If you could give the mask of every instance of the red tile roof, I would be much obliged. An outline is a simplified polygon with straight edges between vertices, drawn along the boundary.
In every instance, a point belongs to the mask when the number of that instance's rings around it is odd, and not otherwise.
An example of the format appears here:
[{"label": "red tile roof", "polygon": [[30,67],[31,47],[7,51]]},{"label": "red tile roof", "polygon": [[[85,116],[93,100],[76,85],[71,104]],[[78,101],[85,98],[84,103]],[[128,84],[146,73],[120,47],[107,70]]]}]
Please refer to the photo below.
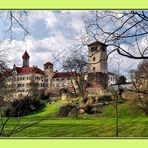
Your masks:
[{"label": "red tile roof", "polygon": [[22,57],[23,59],[27,59],[30,58],[30,57],[27,51],[26,50]]},{"label": "red tile roof", "polygon": [[79,75],[75,72],[56,72],[54,76],[53,77],[53,78],[57,78],[70,77],[75,75]]},{"label": "red tile roof", "polygon": [[97,41],[96,41],[92,43],[87,46],[95,46],[100,45],[107,46],[107,45],[101,42]]},{"label": "red tile roof", "polygon": [[4,71],[4,75],[7,77],[11,76],[12,74],[12,70],[10,69],[8,69]]},{"label": "red tile roof", "polygon": [[42,74],[43,76],[44,72],[42,70],[36,67],[16,67],[16,69],[19,74],[23,74],[35,72],[35,73]]}]

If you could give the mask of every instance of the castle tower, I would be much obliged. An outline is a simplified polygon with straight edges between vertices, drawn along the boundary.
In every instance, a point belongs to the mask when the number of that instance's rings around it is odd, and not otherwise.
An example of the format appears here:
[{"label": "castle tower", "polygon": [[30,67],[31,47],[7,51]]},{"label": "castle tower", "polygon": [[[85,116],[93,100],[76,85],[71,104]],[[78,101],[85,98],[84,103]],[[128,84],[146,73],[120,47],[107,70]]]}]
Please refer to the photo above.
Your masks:
[{"label": "castle tower", "polygon": [[44,64],[44,71],[49,72],[47,73],[52,73],[53,71],[53,64],[49,62],[48,62]]},{"label": "castle tower", "polygon": [[25,51],[22,57],[23,61],[23,66],[21,67],[29,67],[29,59],[30,57],[27,51]]},{"label": "castle tower", "polygon": [[44,64],[44,69],[45,77],[44,82],[45,80],[45,87],[48,88],[46,87],[51,87],[52,85],[52,78],[54,73],[53,70],[53,64],[49,62],[48,62]]},{"label": "castle tower", "polygon": [[89,62],[88,69],[88,81],[91,83],[95,82],[99,83],[105,87],[107,86],[107,71],[108,73],[107,66],[107,45],[105,45],[105,44],[98,41],[97,41],[95,42],[94,42],[88,45],[88,64]]}]

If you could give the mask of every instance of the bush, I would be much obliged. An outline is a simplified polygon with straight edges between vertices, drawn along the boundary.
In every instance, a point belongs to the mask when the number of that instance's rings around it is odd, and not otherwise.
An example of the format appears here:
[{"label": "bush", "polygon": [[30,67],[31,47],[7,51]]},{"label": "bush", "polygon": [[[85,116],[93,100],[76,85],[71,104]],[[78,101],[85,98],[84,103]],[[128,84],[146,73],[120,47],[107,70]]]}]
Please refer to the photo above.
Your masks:
[{"label": "bush", "polygon": [[136,98],[138,99],[132,99],[127,101],[128,103],[128,108],[131,109],[135,110],[139,110],[145,114],[145,116],[148,116],[148,99],[147,98],[145,99],[140,99]]},{"label": "bush", "polygon": [[101,96],[97,99],[98,101],[99,102],[108,102],[112,101],[112,97],[109,95],[103,95],[105,96]]},{"label": "bush", "polygon": [[2,116],[7,117],[9,117],[10,113],[11,115],[12,110],[12,106],[9,104],[5,105],[4,108],[3,106],[1,110]]},{"label": "bush", "polygon": [[75,108],[71,108],[73,109],[69,112],[68,116],[77,117],[78,119],[78,110],[76,106]]},{"label": "bush", "polygon": [[36,99],[32,99],[28,97],[26,97],[20,100],[16,100],[12,102],[8,105],[2,108],[2,115],[8,117],[8,116],[13,117],[22,116],[27,115],[35,111],[41,107],[43,105],[40,100]]},{"label": "bush", "polygon": [[148,116],[148,99],[142,99],[144,100],[139,100],[137,104],[141,111],[143,111],[146,116]]},{"label": "bush", "polygon": [[101,106],[96,104],[91,104],[93,105],[86,105],[84,108],[85,113],[90,114],[102,113],[101,112],[100,110]]},{"label": "bush", "polygon": [[60,107],[59,111],[57,115],[60,117],[66,117],[66,116],[74,114],[75,110],[77,107],[75,105],[69,104],[65,104],[67,105],[61,106],[61,109]]},{"label": "bush", "polygon": [[86,105],[84,109],[85,113],[90,114],[94,114],[93,107],[93,106],[88,105],[87,107]]}]

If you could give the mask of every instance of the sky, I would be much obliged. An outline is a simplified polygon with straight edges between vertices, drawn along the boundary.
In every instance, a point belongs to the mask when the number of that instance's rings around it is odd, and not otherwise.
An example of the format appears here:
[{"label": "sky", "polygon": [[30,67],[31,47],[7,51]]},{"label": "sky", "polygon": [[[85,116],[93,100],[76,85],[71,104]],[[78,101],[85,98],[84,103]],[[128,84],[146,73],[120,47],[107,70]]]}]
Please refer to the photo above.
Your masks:
[{"label": "sky", "polygon": [[[30,35],[24,36],[23,30],[19,27],[16,24],[14,28],[13,27],[11,32],[7,32],[6,30],[8,29],[10,25],[10,21],[5,22],[1,18],[0,23],[0,25],[3,26],[0,30],[0,40],[3,41],[2,45],[2,48],[4,48],[8,49],[9,53],[9,58],[11,61],[11,65],[15,64],[21,67],[22,63],[21,57],[25,50],[27,50],[31,58],[30,59],[30,65],[36,65],[42,68],[44,63],[48,61],[53,62],[55,57],[60,54],[61,57],[67,54],[69,51],[73,46],[74,42],[74,38],[84,26],[84,23],[82,19],[84,13],[88,13],[85,11],[86,12],[78,11],[45,11],[41,10],[39,11],[27,11],[28,15],[26,18],[25,24],[23,21],[24,26],[28,30],[29,34]],[[6,14],[3,13],[3,19]]]},{"label": "sky", "polygon": [[[42,69],[43,69],[43,64],[49,61],[54,63],[55,61],[55,57],[65,58],[69,54],[71,49],[73,48],[76,43],[75,38],[81,33],[85,26],[84,17],[90,12],[86,10],[80,11],[82,10],[60,10],[56,11],[46,10],[36,10],[32,11],[27,11],[27,16],[23,11],[17,15],[16,12],[16,17],[22,18],[22,23],[29,33],[28,35],[19,27],[15,21],[12,27],[10,32],[8,30],[11,24],[8,18],[8,11],[0,11],[0,49],[5,49],[7,52],[7,58],[10,62],[10,68],[14,64],[17,66],[22,66],[22,56],[25,50],[27,50],[30,56],[30,66],[36,65]],[[108,69],[114,72],[117,67],[116,61],[121,61],[121,70],[123,74],[127,74],[128,70],[135,69],[139,61],[133,60],[117,55],[116,52],[109,57],[108,62]],[[56,69],[60,69],[59,65],[55,63],[55,70]],[[86,50],[87,53],[87,47]]]}]

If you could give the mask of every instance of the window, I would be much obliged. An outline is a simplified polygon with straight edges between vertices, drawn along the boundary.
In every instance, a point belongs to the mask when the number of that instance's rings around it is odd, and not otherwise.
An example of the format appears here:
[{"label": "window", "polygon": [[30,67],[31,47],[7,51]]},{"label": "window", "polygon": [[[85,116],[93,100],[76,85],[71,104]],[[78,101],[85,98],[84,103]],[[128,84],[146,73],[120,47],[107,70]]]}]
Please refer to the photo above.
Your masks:
[{"label": "window", "polygon": [[44,79],[44,82],[48,82],[48,79]]},{"label": "window", "polygon": [[27,80],[30,80],[30,77],[27,77]]},{"label": "window", "polygon": [[24,87],[26,85],[24,84],[19,84],[16,86],[20,87]]},{"label": "window", "polygon": [[93,72],[95,72],[95,67],[93,67]]},{"label": "window", "polygon": [[45,75],[45,78],[48,78],[48,75]]},{"label": "window", "polygon": [[106,47],[104,46],[102,46],[101,49],[104,53],[106,51]]},{"label": "window", "polygon": [[39,80],[39,77],[36,76],[35,79],[38,80]]},{"label": "window", "polygon": [[91,52],[96,52],[97,51],[97,47],[91,47],[91,51],[90,49]]},{"label": "window", "polygon": [[64,85],[64,83],[61,83],[62,88]]},{"label": "window", "polygon": [[44,85],[45,84],[41,83],[41,87],[44,87]]},{"label": "window", "polygon": [[97,58],[93,57],[93,61],[97,60],[95,59]]}]

